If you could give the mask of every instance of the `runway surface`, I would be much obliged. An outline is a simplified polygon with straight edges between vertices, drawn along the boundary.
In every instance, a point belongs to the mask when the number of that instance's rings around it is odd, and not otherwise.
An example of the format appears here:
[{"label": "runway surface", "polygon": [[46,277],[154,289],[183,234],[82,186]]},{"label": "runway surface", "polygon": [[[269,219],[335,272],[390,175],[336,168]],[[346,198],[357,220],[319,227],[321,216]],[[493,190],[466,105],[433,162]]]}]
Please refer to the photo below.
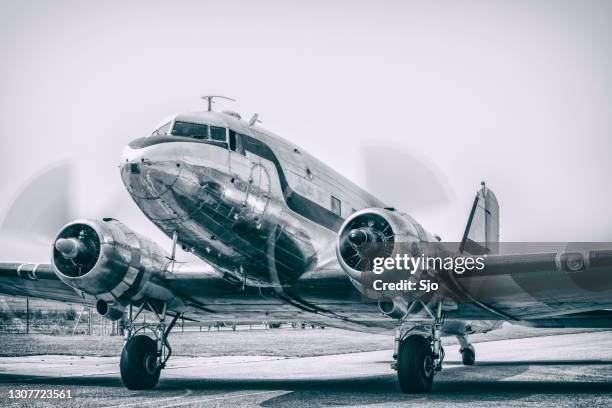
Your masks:
[{"label": "runway surface", "polygon": [[[472,367],[462,367],[457,346],[446,347],[447,357],[444,370],[436,376],[433,393],[426,395],[404,395],[399,392],[394,371],[390,369],[391,351],[382,351],[302,358],[256,357],[212,357],[200,358],[178,357],[171,359],[158,387],[152,391],[129,391],[122,386],[118,371],[118,358],[99,357],[41,356],[0,358],[0,406],[47,406],[54,403],[63,406],[117,407],[230,406],[234,407],[251,406],[274,407],[291,406],[322,407],[332,405],[392,407],[399,406],[446,406],[452,405],[479,406],[519,406],[543,404],[558,406],[612,406],[612,332],[597,332],[544,337],[476,343],[477,363]],[[71,390],[71,400],[9,400],[10,389],[46,389]]]}]

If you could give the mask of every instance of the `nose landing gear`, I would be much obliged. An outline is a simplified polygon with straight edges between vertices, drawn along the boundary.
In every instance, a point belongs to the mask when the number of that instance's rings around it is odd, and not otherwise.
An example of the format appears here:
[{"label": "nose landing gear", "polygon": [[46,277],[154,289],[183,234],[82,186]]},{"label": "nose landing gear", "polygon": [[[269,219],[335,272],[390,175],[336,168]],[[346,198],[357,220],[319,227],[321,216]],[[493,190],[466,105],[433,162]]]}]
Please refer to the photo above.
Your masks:
[{"label": "nose landing gear", "polygon": [[[126,342],[122,351],[120,363],[120,370],[122,382],[129,389],[135,390],[152,389],[157,385],[161,371],[173,352],[168,341],[168,337],[181,314],[176,313],[166,328],[166,304],[164,303],[160,314],[149,302],[144,302],[139,308],[136,314],[132,317],[132,309],[130,305],[128,320],[126,324]],[[133,323],[146,306],[154,312],[158,320],[156,324],[144,325],[135,330]],[[155,338],[142,334],[137,334],[148,328],[152,332]]]}]

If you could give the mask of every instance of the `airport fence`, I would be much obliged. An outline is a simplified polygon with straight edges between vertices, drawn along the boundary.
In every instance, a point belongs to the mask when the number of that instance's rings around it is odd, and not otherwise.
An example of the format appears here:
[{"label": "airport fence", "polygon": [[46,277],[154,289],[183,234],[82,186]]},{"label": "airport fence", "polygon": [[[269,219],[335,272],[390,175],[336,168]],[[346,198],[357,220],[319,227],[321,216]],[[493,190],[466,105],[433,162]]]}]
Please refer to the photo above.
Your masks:
[{"label": "airport fence", "polygon": [[[0,333],[15,334],[88,335],[123,335],[123,324],[121,320],[114,322],[104,318],[91,308],[63,303],[34,299],[0,296]],[[303,322],[293,322],[271,321],[253,324],[230,321],[211,321],[197,322],[180,319],[173,332],[198,331],[203,332],[227,330],[260,330],[284,328],[309,328],[322,327]],[[147,312],[143,312],[135,322],[136,326],[143,325],[154,321],[154,316]]]},{"label": "airport fence", "polygon": [[12,297],[1,297],[0,302],[0,333],[25,334],[77,334],[110,335],[119,334],[119,326],[117,322],[112,322],[100,316],[89,308],[78,305],[74,305],[31,299]]}]

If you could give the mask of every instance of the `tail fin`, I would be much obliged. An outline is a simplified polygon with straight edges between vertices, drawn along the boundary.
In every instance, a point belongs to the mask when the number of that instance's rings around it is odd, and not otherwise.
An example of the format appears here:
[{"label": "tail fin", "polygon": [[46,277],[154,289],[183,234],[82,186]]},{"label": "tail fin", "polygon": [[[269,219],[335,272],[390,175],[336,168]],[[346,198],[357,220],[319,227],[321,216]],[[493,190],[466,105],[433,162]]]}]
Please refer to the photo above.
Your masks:
[{"label": "tail fin", "polygon": [[468,253],[473,255],[494,254],[498,253],[499,235],[499,208],[497,200],[493,192],[485,186],[485,182],[481,182],[481,187],[476,196],[474,201],[466,227],[460,247],[461,253]]}]

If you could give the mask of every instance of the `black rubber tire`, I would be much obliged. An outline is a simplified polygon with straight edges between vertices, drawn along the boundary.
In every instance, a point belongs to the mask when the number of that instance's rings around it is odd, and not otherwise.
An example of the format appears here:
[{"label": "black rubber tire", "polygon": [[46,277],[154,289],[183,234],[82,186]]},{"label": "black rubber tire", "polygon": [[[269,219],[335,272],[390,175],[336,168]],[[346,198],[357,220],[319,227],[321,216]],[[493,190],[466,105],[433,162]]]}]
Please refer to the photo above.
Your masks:
[{"label": "black rubber tire", "polygon": [[120,362],[120,371],[123,384],[130,390],[140,390],[151,389],[155,387],[159,380],[161,369],[150,370],[146,368],[147,361],[156,356],[156,341],[149,337],[144,335],[138,335],[133,337],[127,342],[122,351]]},{"label": "black rubber tire", "polygon": [[465,348],[461,349],[461,352],[463,365],[470,366],[474,365],[475,361],[475,353],[474,349],[470,347],[471,348]]},{"label": "black rubber tire", "polygon": [[434,359],[433,352],[431,348],[430,341],[422,336],[415,335],[407,338],[400,344],[397,363],[397,369],[399,385],[402,392],[411,394],[416,393],[426,393],[430,391],[432,387],[434,374],[434,369],[433,365]]}]

